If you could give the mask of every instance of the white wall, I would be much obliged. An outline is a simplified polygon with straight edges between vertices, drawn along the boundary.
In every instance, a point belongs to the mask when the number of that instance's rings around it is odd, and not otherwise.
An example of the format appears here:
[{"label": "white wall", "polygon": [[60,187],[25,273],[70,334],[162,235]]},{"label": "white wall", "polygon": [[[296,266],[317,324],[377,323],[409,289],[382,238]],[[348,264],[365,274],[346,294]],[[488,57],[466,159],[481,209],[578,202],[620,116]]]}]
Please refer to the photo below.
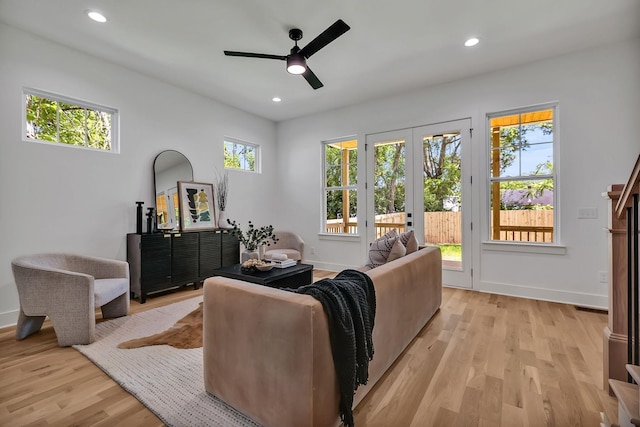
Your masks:
[{"label": "white wall", "polygon": [[[640,40],[636,39],[505,70],[389,98],[279,123],[278,137],[279,186],[286,209],[279,220],[300,231],[308,248],[315,247],[316,254],[306,253],[306,258],[319,266],[337,270],[362,264],[368,245],[364,238],[347,241],[323,240],[318,234],[321,222],[321,154],[320,141],[355,134],[362,144],[366,134],[471,117],[474,130],[472,144],[474,236],[473,242],[474,289],[600,307],[607,307],[607,285],[598,281],[598,271],[607,269],[606,202],[601,196],[610,184],[625,182],[640,151],[640,138],[636,126],[640,113]],[[565,255],[527,254],[506,251],[488,251],[479,243],[488,237],[487,196],[486,113],[542,103],[558,100],[558,141],[560,153],[555,162],[560,168],[558,183],[561,243],[567,247]],[[594,220],[577,219],[578,207],[597,207],[599,217]]]},{"label": "white wall", "polygon": [[[261,220],[269,221],[270,192],[275,181],[275,123],[182,90],[96,58],[0,24],[0,201],[0,222],[2,229],[0,240],[0,327],[15,323],[19,306],[17,294],[10,267],[11,260],[20,255],[50,251],[66,251],[126,260],[126,233],[135,232],[135,201],[145,201],[145,208],[154,205],[152,165],[155,157],[161,150],[174,149],[184,153],[192,163],[195,181],[213,182],[217,170],[222,170],[222,142],[225,135],[261,144],[264,148],[263,174],[230,173],[228,217],[245,222],[260,215]],[[120,112],[121,154],[115,154],[21,141],[21,96],[23,86],[40,89],[115,108]]]}]

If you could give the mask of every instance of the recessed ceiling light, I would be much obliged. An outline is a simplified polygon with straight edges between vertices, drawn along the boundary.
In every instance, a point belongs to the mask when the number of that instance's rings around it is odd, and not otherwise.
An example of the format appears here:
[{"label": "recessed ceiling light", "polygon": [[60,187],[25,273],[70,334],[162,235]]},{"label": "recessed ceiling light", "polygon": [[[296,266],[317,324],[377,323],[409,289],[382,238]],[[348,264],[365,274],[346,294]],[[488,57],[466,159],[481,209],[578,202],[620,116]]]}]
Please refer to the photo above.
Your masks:
[{"label": "recessed ceiling light", "polygon": [[471,47],[476,45],[479,43],[479,39],[477,38],[471,38],[467,40],[466,40],[464,44],[467,47]]},{"label": "recessed ceiling light", "polygon": [[107,20],[105,16],[99,12],[91,10],[89,10],[85,12],[89,18],[97,22],[102,23],[106,22]]},{"label": "recessed ceiling light", "polygon": [[276,102],[281,102],[281,98],[277,97],[275,97],[271,99],[273,100],[271,101],[278,103]]}]

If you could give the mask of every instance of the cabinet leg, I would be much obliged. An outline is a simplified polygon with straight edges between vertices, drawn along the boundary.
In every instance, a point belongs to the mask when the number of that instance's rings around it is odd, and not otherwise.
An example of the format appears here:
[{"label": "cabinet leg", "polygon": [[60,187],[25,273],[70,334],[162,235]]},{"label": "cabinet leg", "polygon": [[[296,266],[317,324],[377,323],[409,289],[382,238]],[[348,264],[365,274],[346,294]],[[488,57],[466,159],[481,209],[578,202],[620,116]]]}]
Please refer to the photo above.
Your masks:
[{"label": "cabinet leg", "polygon": [[146,302],[146,298],[147,296],[145,292],[142,292],[140,296],[140,303],[143,304]]},{"label": "cabinet leg", "polygon": [[194,284],[194,290],[198,290],[200,287],[200,283],[199,281],[195,281]]}]

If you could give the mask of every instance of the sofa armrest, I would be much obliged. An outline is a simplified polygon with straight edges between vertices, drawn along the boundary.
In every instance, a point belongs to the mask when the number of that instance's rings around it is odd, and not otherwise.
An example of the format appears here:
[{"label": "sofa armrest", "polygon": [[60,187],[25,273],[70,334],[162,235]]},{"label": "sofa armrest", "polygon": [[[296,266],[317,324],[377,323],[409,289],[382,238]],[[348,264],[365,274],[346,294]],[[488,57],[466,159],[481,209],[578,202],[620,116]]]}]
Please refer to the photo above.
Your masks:
[{"label": "sofa armrest", "polygon": [[263,425],[276,426],[333,426],[338,424],[338,388],[331,350],[327,319],[320,303],[312,297],[222,277],[211,277],[204,282],[203,329],[204,375],[206,390]]}]

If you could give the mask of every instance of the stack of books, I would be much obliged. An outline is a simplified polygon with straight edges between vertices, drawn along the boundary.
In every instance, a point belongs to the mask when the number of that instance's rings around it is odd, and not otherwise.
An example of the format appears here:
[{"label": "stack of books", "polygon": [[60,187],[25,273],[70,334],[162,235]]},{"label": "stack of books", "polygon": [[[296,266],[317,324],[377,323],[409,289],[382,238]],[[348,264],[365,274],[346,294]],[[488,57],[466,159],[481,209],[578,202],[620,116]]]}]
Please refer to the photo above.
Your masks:
[{"label": "stack of books", "polygon": [[271,263],[273,264],[274,268],[285,268],[293,266],[297,264],[297,262],[296,261],[292,259],[278,260],[271,259]]}]

